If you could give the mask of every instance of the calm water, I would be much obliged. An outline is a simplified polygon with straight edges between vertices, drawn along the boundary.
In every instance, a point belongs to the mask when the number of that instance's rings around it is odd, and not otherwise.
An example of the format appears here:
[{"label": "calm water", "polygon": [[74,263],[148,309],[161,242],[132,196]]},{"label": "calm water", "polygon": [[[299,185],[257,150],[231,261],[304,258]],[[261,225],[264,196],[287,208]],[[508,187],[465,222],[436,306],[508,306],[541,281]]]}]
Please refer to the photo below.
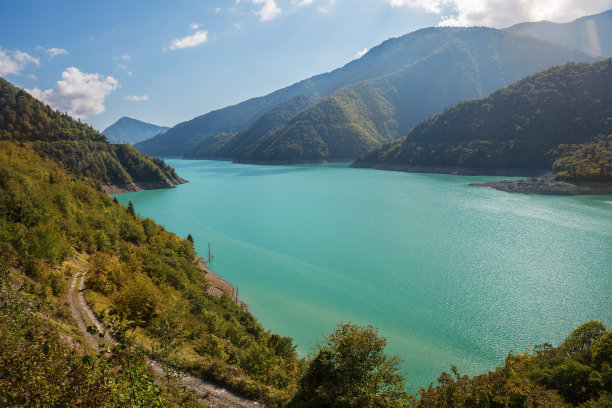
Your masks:
[{"label": "calm water", "polygon": [[119,202],[133,201],[137,213],[154,219],[182,237],[192,233],[199,253],[204,255],[210,242],[214,256],[211,268],[239,288],[239,294],[265,328],[294,338],[302,355],[314,350],[314,345],[338,323],[348,321],[376,326],[389,341],[389,350],[405,359],[404,368],[413,386],[426,385],[454,363],[464,373],[473,374],[496,367],[511,349],[519,351],[530,345],[548,342],[558,343],[581,322],[594,318],[612,326],[612,197],[557,197],[513,195],[485,188],[469,187],[467,183],[495,178],[403,173],[349,168],[344,164],[287,166],[238,165],[227,162],[168,160],[189,183],[172,189],[117,195]]}]

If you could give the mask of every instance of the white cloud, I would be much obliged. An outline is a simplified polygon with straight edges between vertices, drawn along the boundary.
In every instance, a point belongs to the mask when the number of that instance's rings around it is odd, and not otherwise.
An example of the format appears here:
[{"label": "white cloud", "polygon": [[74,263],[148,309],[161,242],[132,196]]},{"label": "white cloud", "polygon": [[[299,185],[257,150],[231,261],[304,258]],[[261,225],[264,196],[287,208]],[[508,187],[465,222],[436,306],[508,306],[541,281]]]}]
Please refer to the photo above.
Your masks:
[{"label": "white cloud", "polygon": [[355,57],[355,59],[358,59],[365,55],[369,50],[367,49],[369,48],[364,48],[364,49],[358,52],[357,53]]},{"label": "white cloud", "polygon": [[23,69],[25,69],[28,64],[40,65],[38,58],[33,57],[27,53],[18,50],[12,51],[5,51],[0,47],[0,75],[16,74],[14,75],[20,74]]},{"label": "white cloud", "polygon": [[292,0],[291,3],[292,4],[300,6],[304,6],[312,4],[315,1],[313,0]]},{"label": "white cloud", "polygon": [[266,21],[271,20],[277,17],[282,11],[277,5],[275,0],[250,0],[255,4],[263,4],[262,8],[256,13],[262,21]]},{"label": "white cloud", "polygon": [[121,56],[121,58],[123,61],[127,61],[131,60],[131,56],[129,54],[125,53]]},{"label": "white cloud", "polygon": [[145,101],[149,100],[149,98],[147,94],[145,94],[141,96],[136,95],[132,95],[124,97],[124,100],[135,101]]},{"label": "white cloud", "polygon": [[421,8],[427,12],[441,15],[439,25],[444,26],[466,26],[481,25],[502,28],[521,22],[546,20],[557,22],[567,22],[582,16],[598,13],[612,8],[612,0],[473,0],[387,0],[392,7],[406,6],[410,7]]},{"label": "white cloud", "polygon": [[191,29],[195,30],[199,29],[200,25],[199,27],[199,24],[195,23],[192,23],[190,26]]},{"label": "white cloud", "polygon": [[174,39],[169,47],[170,50],[185,49],[183,48],[193,47],[202,44],[208,40],[208,31],[198,30],[193,35],[187,36],[180,38]]},{"label": "white cloud", "polygon": [[50,48],[44,51],[52,57],[50,58],[52,58],[59,55],[67,55],[68,53],[69,52],[65,49],[59,48]]},{"label": "white cloud", "polygon": [[72,116],[82,119],[101,113],[105,111],[104,100],[110,93],[118,87],[118,81],[111,76],[103,77],[97,73],[93,74],[85,73],[74,67],[69,67],[62,74],[62,80],[58,81],[54,88],[42,91],[37,88],[27,90],[31,95],[57,109],[68,112]]}]

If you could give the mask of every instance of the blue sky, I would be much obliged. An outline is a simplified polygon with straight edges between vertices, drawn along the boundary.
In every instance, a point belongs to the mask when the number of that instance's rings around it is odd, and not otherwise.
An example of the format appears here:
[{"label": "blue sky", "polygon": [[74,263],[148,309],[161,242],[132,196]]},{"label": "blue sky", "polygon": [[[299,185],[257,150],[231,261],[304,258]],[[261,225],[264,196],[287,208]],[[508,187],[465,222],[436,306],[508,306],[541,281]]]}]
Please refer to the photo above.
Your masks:
[{"label": "blue sky", "polygon": [[100,1],[0,0],[0,75],[58,109],[68,112],[101,130],[124,115],[156,124],[170,126],[212,110],[265,94],[311,76],[338,68],[388,38],[402,35],[420,28],[438,25],[486,25],[501,28],[518,22],[546,20],[563,22],[612,8],[612,0],[262,0],[196,0]]}]

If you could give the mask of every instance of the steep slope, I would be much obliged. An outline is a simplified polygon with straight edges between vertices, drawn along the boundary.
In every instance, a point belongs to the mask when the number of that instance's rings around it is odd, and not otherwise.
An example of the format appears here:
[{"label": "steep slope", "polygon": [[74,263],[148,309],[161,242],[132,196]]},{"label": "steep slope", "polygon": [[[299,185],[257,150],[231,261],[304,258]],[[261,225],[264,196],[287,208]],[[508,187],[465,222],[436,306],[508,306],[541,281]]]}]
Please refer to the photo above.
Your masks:
[{"label": "steep slope", "polygon": [[[421,30],[396,38],[392,38],[371,49],[368,53],[359,59],[350,62],[344,66],[331,72],[315,76],[274,92],[265,96],[251,99],[236,105],[213,111],[177,125],[166,132],[151,139],[137,144],[137,148],[144,153],[162,157],[179,156],[211,135],[232,134],[247,128],[262,115],[275,107],[299,95],[317,94],[323,97],[345,86],[366,80],[391,74],[405,68],[426,57],[439,48],[447,41],[448,33],[443,30],[436,31],[432,34],[431,30]],[[566,60],[549,63],[558,63]]]},{"label": "steep slope", "polygon": [[206,159],[211,158],[215,159],[234,158],[241,154],[244,150],[257,143],[260,139],[284,126],[294,117],[300,112],[316,103],[321,98],[315,94],[307,94],[295,97],[272,109],[263,115],[258,119],[248,128],[236,134],[230,134],[212,135],[208,137],[202,142],[184,153],[184,157]]},{"label": "steep slope", "polygon": [[[411,170],[418,166],[474,168],[485,173],[493,169],[552,169],[565,170],[562,176],[567,179],[579,180],[608,181],[612,179],[612,165],[609,153],[611,139],[602,136],[612,134],[612,59],[591,63],[571,63],[551,68],[525,78],[482,99],[464,101],[422,122],[411,130],[408,135],[360,157],[352,166],[359,167],[393,168]],[[589,147],[588,152],[578,147],[584,144]]]},{"label": "steep slope", "polygon": [[351,85],[336,91],[296,117],[284,128],[260,141],[258,145],[237,156],[236,160],[242,162],[267,163],[287,163],[353,159],[382,143],[393,139],[407,132],[420,121],[452,104],[468,98],[481,97],[498,88],[529,74],[558,63],[575,60],[579,61],[592,60],[587,54],[538,39],[487,28],[431,28],[413,34],[431,46],[428,55],[406,68],[396,73]]},{"label": "steep slope", "polygon": [[54,110],[0,77],[0,140],[28,143],[34,146],[39,152],[60,162],[80,175],[93,178],[105,186],[117,185],[133,189],[146,188],[166,188],[185,182],[176,175],[174,170],[159,159],[148,157],[129,145],[110,145],[104,136],[89,126],[76,121],[65,114]]},{"label": "steep slope", "polygon": [[170,127],[159,126],[127,117],[123,117],[102,131],[110,143],[125,143],[133,145],[144,140],[146,140],[156,135],[166,132]]},{"label": "steep slope", "polygon": [[512,32],[531,35],[540,38],[562,44],[567,46],[597,55],[612,56],[612,44],[609,40],[612,36],[612,9],[595,15],[580,18],[568,23],[554,23],[546,21],[517,24],[506,29]]},{"label": "steep slope", "polygon": [[[9,267],[15,280],[23,283],[24,305],[39,304],[40,316],[51,320],[51,325],[63,331],[63,338],[83,338],[70,310],[71,302],[67,301],[68,287],[74,276],[87,272],[85,297],[122,345],[110,361],[114,364],[139,343],[149,350],[141,355],[141,364],[147,355],[191,372],[272,407],[277,406],[291,394],[300,365],[291,340],[266,331],[252,315],[227,296],[218,297],[210,294],[205,274],[198,262],[192,240],[178,237],[150,219],[139,218],[132,206],[125,207],[94,187],[92,180],[74,174],[59,163],[40,155],[27,143],[0,141],[0,294],[5,267]],[[161,403],[132,403],[128,400],[102,406],[166,406]],[[112,387],[112,378],[121,377],[122,371],[109,370],[105,383]],[[0,367],[6,356],[0,334]],[[50,404],[47,400],[39,406],[81,406],[81,404]],[[0,296],[0,313],[5,313],[4,298]],[[77,348],[86,351],[87,343],[83,341]],[[7,373],[3,365],[0,377]],[[99,350],[93,349],[93,360]],[[56,373],[62,379],[66,372]],[[134,369],[128,365],[123,371]]]}]

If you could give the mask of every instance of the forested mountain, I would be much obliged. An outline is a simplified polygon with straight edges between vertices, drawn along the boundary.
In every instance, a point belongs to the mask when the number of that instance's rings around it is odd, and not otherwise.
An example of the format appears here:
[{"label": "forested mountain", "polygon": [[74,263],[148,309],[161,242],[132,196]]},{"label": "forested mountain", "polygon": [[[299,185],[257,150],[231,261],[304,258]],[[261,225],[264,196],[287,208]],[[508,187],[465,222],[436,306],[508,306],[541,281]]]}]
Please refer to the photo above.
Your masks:
[{"label": "forested mountain", "polygon": [[352,159],[387,141],[394,139],[406,133],[421,120],[461,100],[483,96],[496,89],[524,76],[556,63],[572,60],[589,60],[584,54],[533,38],[513,35],[499,30],[484,28],[436,28],[422,30],[413,34],[432,47],[428,55],[404,69],[392,74],[345,87],[333,93],[297,116],[284,128],[265,138],[247,154],[237,155],[236,160],[260,163],[303,162]]},{"label": "forested mountain", "polygon": [[408,66],[430,54],[432,48],[438,48],[439,44],[432,38],[409,34],[398,38],[392,38],[371,49],[367,54],[331,72],[318,75],[281,89],[262,97],[253,98],[236,105],[213,111],[177,125],[163,134],[136,145],[139,150],[147,154],[158,156],[179,156],[211,135],[232,134],[248,128],[254,121],[273,108],[300,95],[313,94],[325,96],[342,87],[357,82],[390,74]]},{"label": "forested mountain", "polygon": [[159,159],[148,157],[129,145],[111,145],[104,136],[89,126],[74,120],[66,114],[54,110],[0,77],[0,140],[30,144],[39,152],[60,162],[78,174],[95,179],[104,185],[124,185],[136,182],[156,183],[168,187],[183,182],[176,174],[172,168]]},{"label": "forested mountain", "polygon": [[[352,159],[384,142],[404,134],[419,121],[463,99],[483,96],[526,75],[559,63],[592,60],[587,54],[534,38],[487,28],[429,28],[389,40],[374,48],[363,57],[335,71],[303,81],[262,98],[257,98],[223,110],[214,112],[176,126],[164,134],[136,146],[143,151],[157,155],[185,155],[191,157],[219,158],[258,163],[284,163]],[[246,127],[287,96],[314,93],[324,98],[311,105],[288,102],[303,109],[289,109],[295,116],[284,115],[285,127],[276,122],[268,129],[258,126],[243,130],[239,126]],[[213,117],[219,118],[222,113],[243,116],[249,112],[249,124],[234,116],[229,127],[219,122],[209,125]]]},{"label": "forested mountain", "polygon": [[612,126],[612,59],[592,63],[571,63],[551,68],[525,78],[482,99],[463,101],[418,124],[405,137],[389,143],[359,158],[352,166],[359,167],[392,167],[409,170],[412,166],[426,166],[486,169],[561,169],[560,177],[573,180],[608,181],[612,180],[612,164],[610,157]]},{"label": "forested mountain", "polygon": [[146,140],[156,135],[166,132],[170,127],[159,126],[127,117],[122,117],[113,124],[106,128],[102,132],[107,138],[110,143],[124,143],[133,145],[141,141]]},{"label": "forested mountain", "polygon": [[612,44],[609,40],[612,36],[612,10],[595,15],[582,17],[568,23],[554,23],[546,21],[525,23],[517,24],[506,29],[512,32],[531,35],[540,38],[562,44],[570,47],[597,55],[612,56]]}]

